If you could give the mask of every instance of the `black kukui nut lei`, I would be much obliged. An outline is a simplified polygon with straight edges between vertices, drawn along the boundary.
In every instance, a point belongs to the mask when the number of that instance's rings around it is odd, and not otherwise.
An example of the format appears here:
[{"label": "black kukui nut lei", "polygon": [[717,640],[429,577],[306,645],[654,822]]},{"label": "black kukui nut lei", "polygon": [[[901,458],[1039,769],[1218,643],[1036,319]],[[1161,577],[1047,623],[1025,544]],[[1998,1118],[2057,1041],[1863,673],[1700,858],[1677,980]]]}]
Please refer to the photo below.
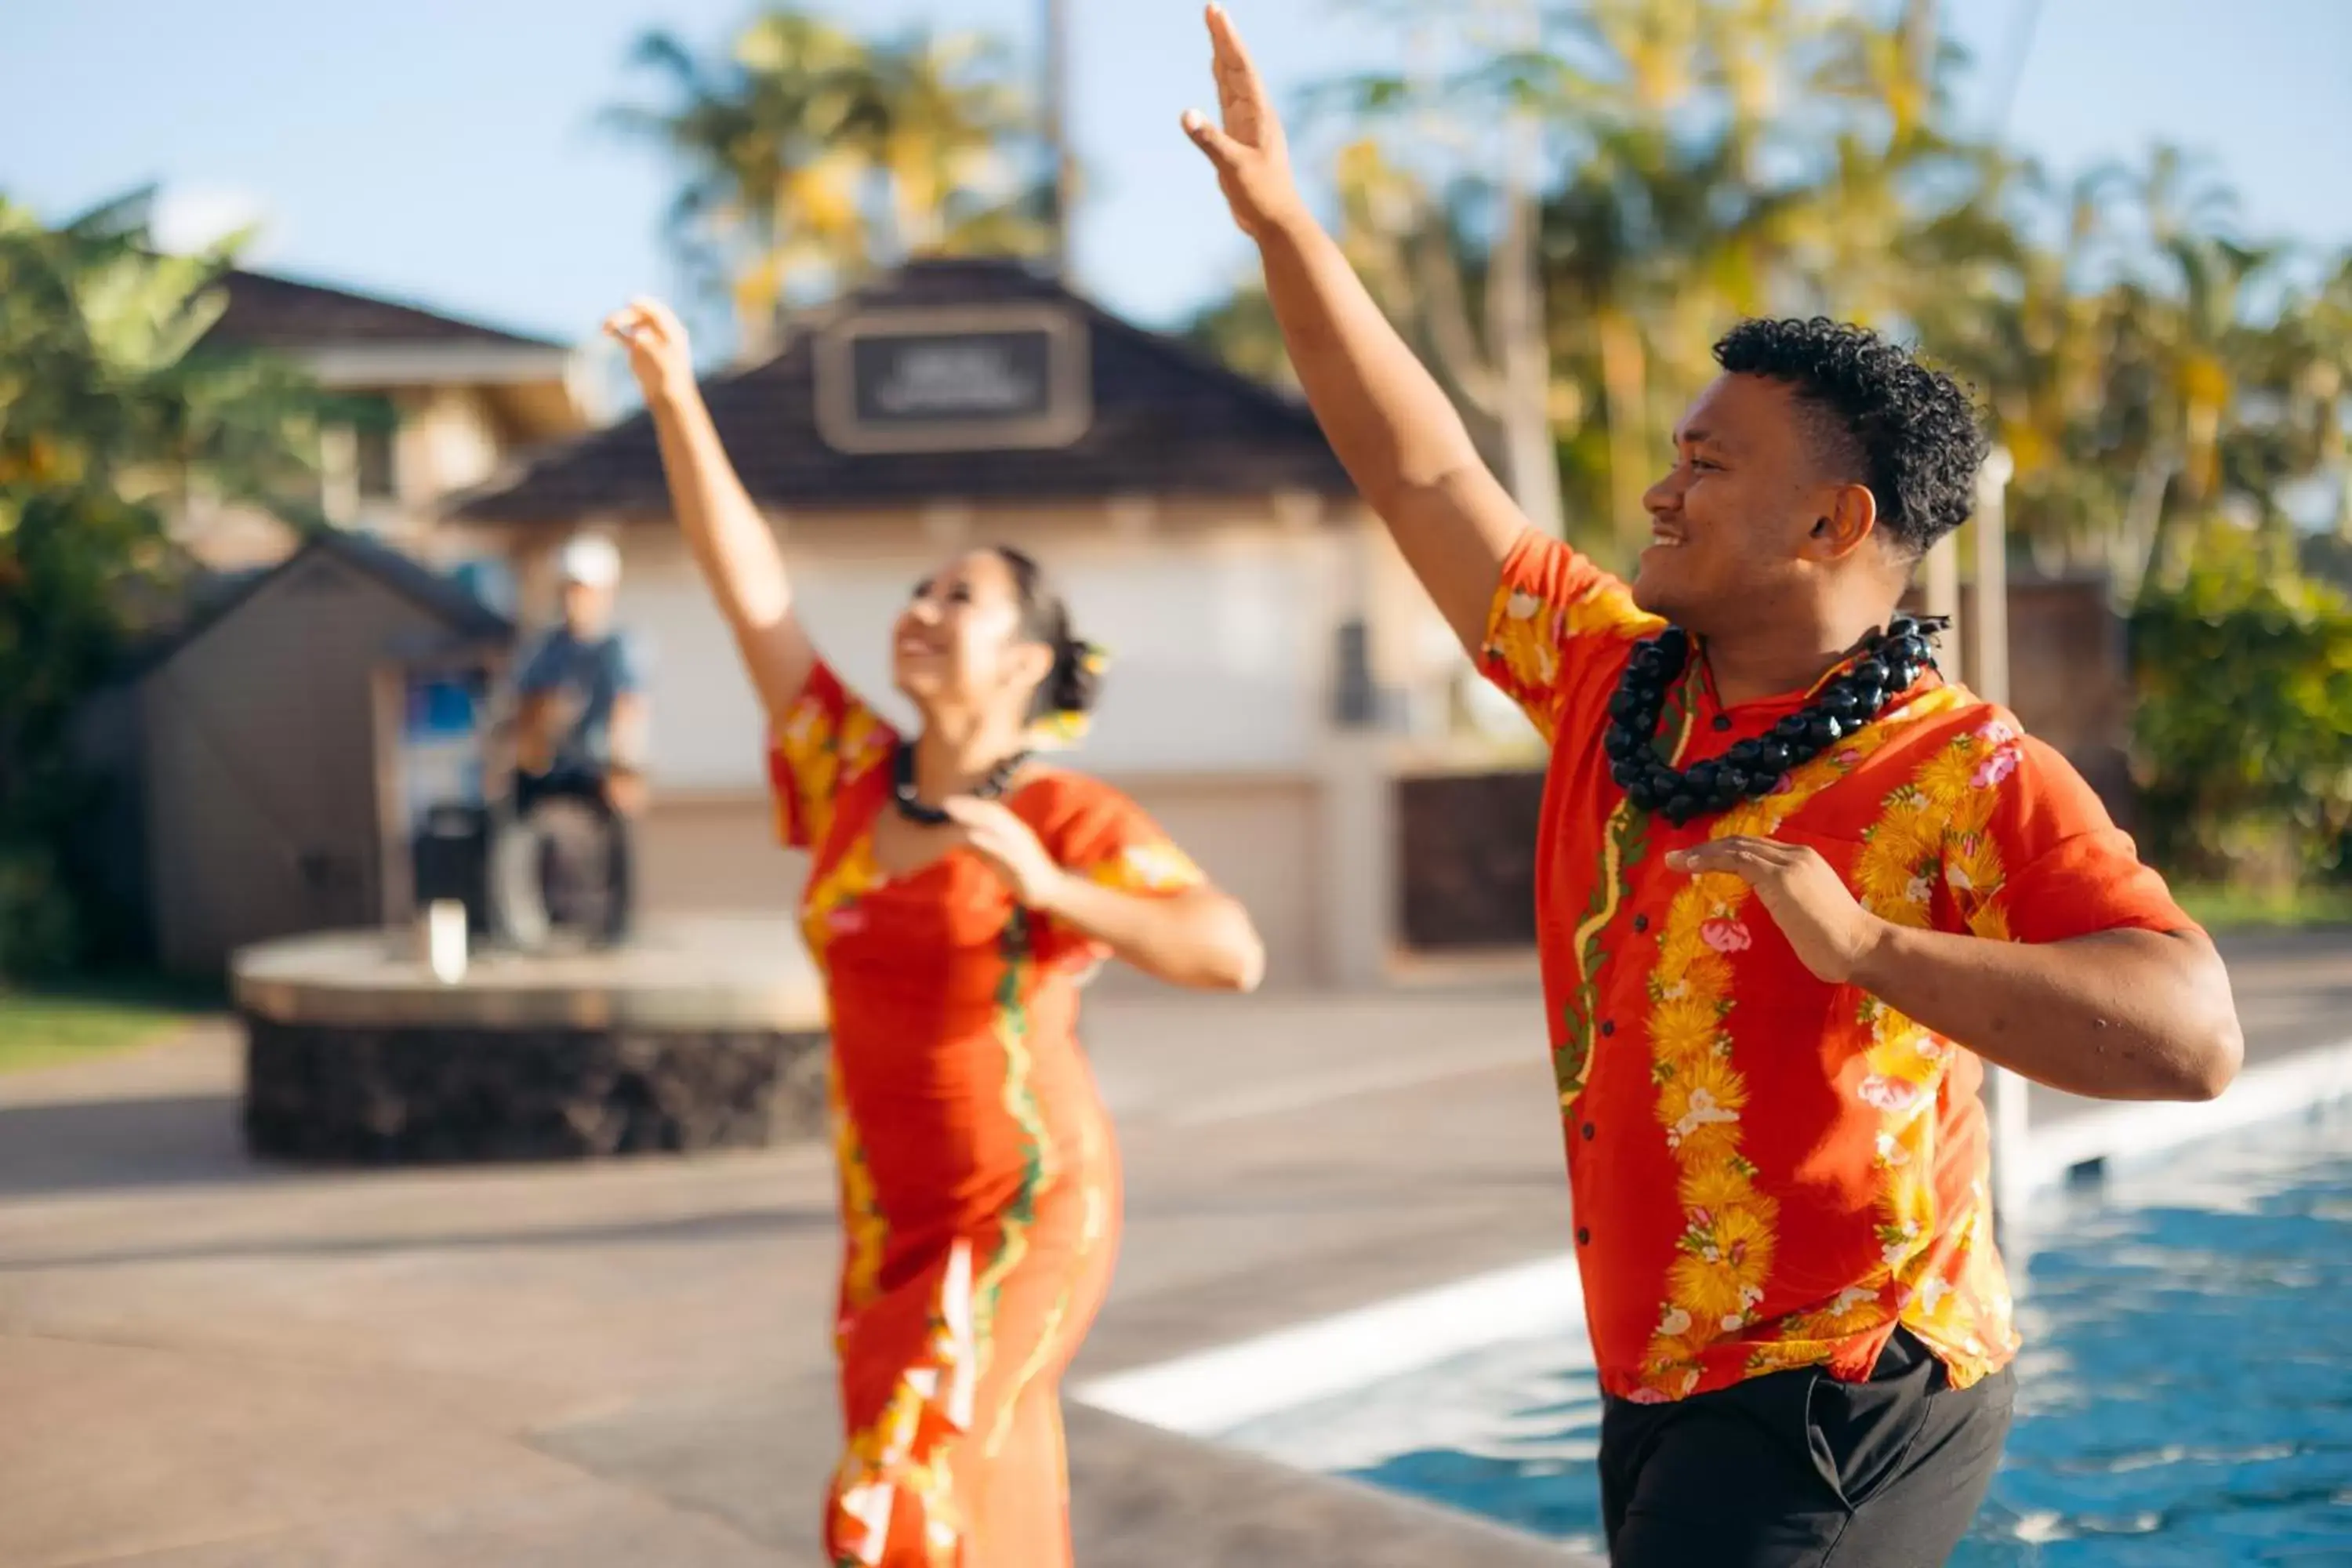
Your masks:
[{"label": "black kukui nut lei", "polygon": [[[894,760],[893,799],[899,815],[924,826],[942,826],[950,820],[946,811],[919,800],[914,774],[914,747],[905,742],[898,746]],[[1032,753],[1024,749],[1000,760],[984,777],[964,793],[978,799],[992,800],[1000,798],[1021,766],[1028,761]]]},{"label": "black kukui nut lei", "polygon": [[1873,632],[1852,666],[1821,689],[1805,708],[1780,720],[1765,737],[1741,740],[1720,756],[1678,771],[1659,758],[1654,741],[1668,689],[1682,674],[1692,652],[1688,633],[1674,626],[1637,646],[1607,707],[1610,721],[1603,742],[1612,777],[1636,806],[1679,825],[1771,793],[1788,773],[1865,726],[1935,663],[1930,640],[1948,624],[1945,618],[1897,615],[1884,632]]}]

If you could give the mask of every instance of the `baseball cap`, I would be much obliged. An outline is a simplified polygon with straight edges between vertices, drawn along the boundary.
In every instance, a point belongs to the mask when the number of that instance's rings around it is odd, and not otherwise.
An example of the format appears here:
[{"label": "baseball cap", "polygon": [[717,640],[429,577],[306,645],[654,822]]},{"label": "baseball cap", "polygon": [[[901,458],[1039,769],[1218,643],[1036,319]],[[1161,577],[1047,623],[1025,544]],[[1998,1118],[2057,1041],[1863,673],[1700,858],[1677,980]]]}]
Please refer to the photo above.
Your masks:
[{"label": "baseball cap", "polygon": [[607,588],[616,585],[620,574],[621,561],[618,550],[610,540],[597,535],[580,535],[570,540],[564,546],[560,558],[561,574],[566,582],[576,582],[592,587]]}]

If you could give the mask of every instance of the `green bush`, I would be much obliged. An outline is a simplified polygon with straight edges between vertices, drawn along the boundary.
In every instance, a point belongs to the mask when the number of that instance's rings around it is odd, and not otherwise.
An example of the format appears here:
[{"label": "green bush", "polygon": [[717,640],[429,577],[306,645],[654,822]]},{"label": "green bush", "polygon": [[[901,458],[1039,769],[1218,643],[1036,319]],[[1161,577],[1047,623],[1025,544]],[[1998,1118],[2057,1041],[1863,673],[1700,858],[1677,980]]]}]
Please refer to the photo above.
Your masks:
[{"label": "green bush", "polygon": [[2251,887],[2275,888],[2352,875],[2345,853],[2352,825],[2352,598],[2332,584],[2299,574],[2251,535],[2214,530],[2200,544],[2179,586],[2150,586],[2130,619],[2133,664],[2140,699],[2135,727],[2145,835],[2152,851],[2167,868],[2193,878]]},{"label": "green bush", "polygon": [[309,485],[323,403],[316,390],[268,360],[199,349],[221,310],[228,250],[195,258],[158,255],[146,230],[143,200],[131,197],[54,228],[0,195],[0,979],[51,973],[89,958],[107,915],[64,855],[94,797],[89,781],[76,776],[66,753],[75,717],[150,614],[172,603],[175,567],[165,520],[193,493],[280,510]]}]

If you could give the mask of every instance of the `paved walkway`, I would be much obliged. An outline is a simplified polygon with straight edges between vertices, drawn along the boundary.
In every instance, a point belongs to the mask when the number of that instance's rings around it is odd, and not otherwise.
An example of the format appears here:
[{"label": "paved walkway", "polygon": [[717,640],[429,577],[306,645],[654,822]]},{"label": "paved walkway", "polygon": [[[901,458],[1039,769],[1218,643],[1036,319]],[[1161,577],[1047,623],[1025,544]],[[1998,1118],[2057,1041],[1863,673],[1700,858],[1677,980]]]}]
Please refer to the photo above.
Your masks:
[{"label": "paved walkway", "polygon": [[[0,1568],[101,1564],[186,1568],[814,1564],[810,1528],[833,1447],[826,1327],[837,1248],[826,1156],[814,1148],[702,1161],[478,1171],[322,1173],[253,1165],[236,1141],[237,1043],[221,1026],[164,1049],[0,1082]],[[1118,1285],[1076,1375],[1136,1365],[1551,1252],[1567,1232],[1566,1195],[1532,984],[1492,977],[1473,989],[1423,988],[1369,997],[1099,998],[1089,1035],[1129,1159],[1129,1226]],[[1538,1546],[1411,1505],[1075,1410],[1071,1436],[1082,1558],[1118,1564],[1559,1563]],[[2312,1047],[2352,1031],[2352,941],[2340,933],[2245,948],[2235,963],[2258,1057]]]}]

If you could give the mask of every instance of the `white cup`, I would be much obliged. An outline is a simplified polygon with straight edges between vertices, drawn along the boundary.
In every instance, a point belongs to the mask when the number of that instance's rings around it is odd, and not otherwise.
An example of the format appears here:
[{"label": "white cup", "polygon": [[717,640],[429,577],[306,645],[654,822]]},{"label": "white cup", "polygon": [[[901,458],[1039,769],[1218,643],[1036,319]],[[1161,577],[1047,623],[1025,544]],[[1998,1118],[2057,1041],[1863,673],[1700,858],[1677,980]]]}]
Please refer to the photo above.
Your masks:
[{"label": "white cup", "polygon": [[426,958],[429,968],[436,979],[444,984],[455,984],[464,978],[467,966],[468,926],[467,908],[461,900],[439,900],[430,903],[425,917]]}]

